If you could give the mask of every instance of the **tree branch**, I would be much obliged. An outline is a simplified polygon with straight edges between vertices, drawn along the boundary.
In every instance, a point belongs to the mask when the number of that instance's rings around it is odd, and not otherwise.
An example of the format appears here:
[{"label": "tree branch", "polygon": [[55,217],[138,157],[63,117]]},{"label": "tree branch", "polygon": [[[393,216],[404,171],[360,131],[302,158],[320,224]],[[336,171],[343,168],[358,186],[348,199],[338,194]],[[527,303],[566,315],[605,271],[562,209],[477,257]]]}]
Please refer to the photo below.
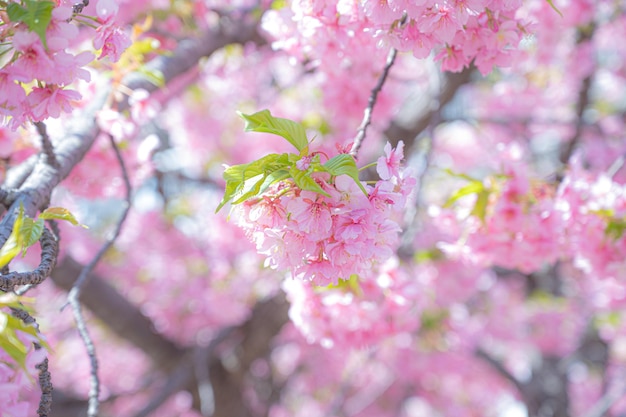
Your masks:
[{"label": "tree branch", "polygon": [[15,290],[17,286],[30,285],[35,285],[44,281],[50,274],[56,263],[58,252],[58,245],[55,237],[50,230],[44,227],[42,235],[40,239],[41,251],[41,258],[40,265],[32,271],[24,272],[13,272],[6,274],[0,276],[0,290],[7,292]]},{"label": "tree branch", "polygon": [[354,140],[350,153],[354,157],[356,157],[366,135],[367,128],[371,123],[372,113],[377,100],[377,97],[383,86],[390,70],[395,60],[398,51],[394,48],[391,48],[388,54],[385,66],[375,86],[372,90],[368,100],[368,104],[365,110],[363,119],[358,129],[358,132]]},{"label": "tree branch", "polygon": [[108,135],[112,147],[118,161],[124,182],[126,191],[125,201],[126,206],[116,225],[113,235],[109,238],[96,254],[88,265],[84,267],[69,293],[68,298],[68,302],[71,306],[78,329],[87,351],[91,366],[91,384],[88,414],[89,417],[96,417],[98,412],[100,385],[98,374],[98,363],[95,351],[95,347],[89,335],[80,307],[79,297],[82,287],[88,278],[89,274],[95,267],[101,258],[112,245],[120,234],[122,226],[126,219],[131,206],[131,201],[132,189],[129,178],[123,158],[112,136]]},{"label": "tree branch", "polygon": [[41,143],[43,154],[44,162],[47,163],[55,168],[59,169],[59,163],[56,158],[53,146],[48,135],[46,125],[42,122],[36,122],[34,124],[39,134],[41,139]]},{"label": "tree branch", "polygon": [[[586,109],[589,104],[591,86],[594,75],[594,71],[593,71],[583,79],[580,88],[576,104],[575,117],[576,115],[575,131],[566,146],[562,151],[560,157],[560,162],[566,167],[575,149],[582,138],[584,123],[583,116]],[[592,40],[595,30],[595,24],[592,24],[589,28],[578,30],[578,36],[577,45],[580,45],[585,42]]]},{"label": "tree branch", "polygon": [[395,122],[391,123],[384,133],[390,143],[395,147],[400,140],[403,140],[406,146],[405,153],[410,155],[410,150],[413,146],[416,138],[431,125],[434,118],[437,118],[441,111],[455,96],[460,87],[468,83],[474,71],[474,66],[470,66],[459,73],[445,73],[446,78],[443,89],[440,93],[437,98],[438,105],[423,114],[410,126],[404,127]]},{"label": "tree branch", "polygon": [[[41,390],[41,394],[39,406],[37,412],[40,417],[46,417],[51,413],[52,397],[53,386],[51,380],[51,375],[48,369],[48,358],[46,357],[42,362],[36,365],[36,367],[39,371],[38,381]],[[36,321],[27,311],[20,309],[12,308],[12,314],[16,317],[20,319],[26,324],[30,324],[39,329],[38,323]],[[39,343],[34,343],[34,348],[37,350],[43,349]]]},{"label": "tree branch", "polygon": [[[33,218],[39,210],[47,206],[53,189],[70,174],[75,165],[82,160],[100,132],[96,122],[96,114],[103,108],[111,93],[111,85],[105,85],[98,89],[99,93],[85,110],[71,120],[67,134],[55,144],[55,154],[59,165],[58,169],[40,160],[36,160],[32,169],[18,170],[20,175],[13,175],[12,178],[17,177],[20,184],[19,193],[9,212],[0,222],[0,245],[8,239],[20,204],[24,206],[25,214]],[[201,58],[209,56],[230,43],[263,42],[262,37],[258,34],[256,22],[234,21],[225,17],[220,19],[220,23],[206,31],[202,36],[181,41],[172,54],[155,58],[146,65],[147,72],[157,71],[163,75],[166,84],[195,66]],[[140,88],[152,92],[160,88],[150,82],[140,73],[132,73],[121,82],[129,89],[134,90]],[[117,110],[122,111],[128,108],[128,102],[126,98],[117,103]],[[29,159],[28,169],[33,162]],[[21,175],[26,176],[23,181]]]}]

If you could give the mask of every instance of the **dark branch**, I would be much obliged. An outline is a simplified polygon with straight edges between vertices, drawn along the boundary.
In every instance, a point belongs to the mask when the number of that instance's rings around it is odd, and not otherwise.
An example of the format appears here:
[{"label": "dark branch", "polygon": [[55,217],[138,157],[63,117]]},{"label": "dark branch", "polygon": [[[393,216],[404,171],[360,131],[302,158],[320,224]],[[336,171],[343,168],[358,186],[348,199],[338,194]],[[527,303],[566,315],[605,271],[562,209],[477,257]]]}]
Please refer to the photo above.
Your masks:
[{"label": "dark branch", "polygon": [[490,365],[501,376],[515,386],[521,395],[524,391],[524,386],[503,366],[501,362],[492,357],[491,355],[481,348],[478,348],[475,353],[477,357],[481,358]]},{"label": "dark branch", "polygon": [[55,155],[53,146],[48,135],[46,125],[42,122],[36,122],[35,126],[39,134],[41,139],[41,143],[43,154],[42,154],[44,162],[50,165],[55,168],[59,169],[59,163]]},{"label": "dark branch", "polygon": [[44,281],[50,274],[56,263],[58,252],[58,245],[55,237],[50,230],[44,227],[42,235],[40,239],[41,251],[41,259],[40,264],[35,270],[26,272],[12,272],[4,275],[0,275],[0,290],[7,292],[15,290],[18,286],[29,285],[36,285]]},{"label": "dark branch", "polygon": [[413,146],[415,139],[432,124],[432,122],[435,118],[439,118],[441,111],[455,96],[460,87],[468,83],[474,70],[474,66],[470,66],[459,73],[446,73],[446,77],[443,89],[437,98],[438,105],[422,115],[410,126],[402,126],[397,123],[393,122],[390,125],[384,132],[390,143],[395,147],[399,140],[403,140],[406,146],[405,154],[410,154],[410,150]]},{"label": "dark branch", "polygon": [[[560,162],[566,167],[574,151],[582,138],[584,123],[583,116],[585,111],[589,104],[590,98],[590,92],[594,73],[593,71],[583,79],[580,88],[576,104],[575,117],[576,115],[575,130],[573,136],[562,151],[560,157]],[[579,45],[592,39],[596,28],[593,25],[585,29],[579,29],[577,44]]]},{"label": "dark branch", "polygon": [[371,123],[373,109],[377,101],[377,97],[383,86],[390,70],[395,60],[398,51],[395,48],[391,48],[388,54],[385,66],[375,86],[372,90],[368,100],[368,104],[365,110],[363,119],[358,129],[358,132],[354,140],[350,153],[352,156],[356,157],[366,135],[367,128]]},{"label": "dark branch", "polygon": [[[39,371],[39,375],[38,380],[41,391],[40,403],[37,412],[40,417],[47,417],[51,413],[52,399],[52,394],[53,388],[51,380],[51,375],[48,369],[48,358],[44,358],[42,362],[36,365],[36,367]],[[20,309],[12,308],[12,314],[16,317],[20,319],[26,324],[30,324],[39,329],[39,327],[36,321],[27,311]],[[34,343],[34,348],[39,351],[43,347],[38,343]]]},{"label": "dark branch", "polygon": [[[140,349],[156,364],[163,370],[168,371],[175,368],[177,362],[184,353],[183,349],[179,347],[156,331],[153,322],[143,314],[140,309],[131,303],[110,284],[100,277],[92,272],[87,279],[79,296],[81,304],[87,308],[119,337],[128,341]],[[67,255],[52,272],[51,279],[59,288],[70,291],[79,275],[84,267]]]}]

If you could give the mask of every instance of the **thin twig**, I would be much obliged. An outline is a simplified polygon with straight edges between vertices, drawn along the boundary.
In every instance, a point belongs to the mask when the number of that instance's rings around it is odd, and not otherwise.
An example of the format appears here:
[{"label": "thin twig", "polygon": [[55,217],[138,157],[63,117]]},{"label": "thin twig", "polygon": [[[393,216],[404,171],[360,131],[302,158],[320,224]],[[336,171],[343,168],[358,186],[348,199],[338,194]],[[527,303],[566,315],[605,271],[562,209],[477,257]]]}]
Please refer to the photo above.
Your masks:
[{"label": "thin twig", "polygon": [[103,245],[91,261],[91,262],[84,267],[69,293],[67,302],[71,307],[77,327],[78,331],[87,351],[91,367],[90,381],[89,402],[87,417],[94,417],[98,416],[100,384],[98,373],[98,363],[95,351],[95,347],[87,329],[81,309],[79,299],[82,288],[91,272],[105,253],[113,244],[119,235],[130,208],[132,191],[130,181],[123,158],[118,147],[111,135],[109,135],[109,139],[121,169],[122,175],[126,189],[126,197],[125,195],[126,206],[116,226],[113,234]]},{"label": "thin twig", "polygon": [[364,112],[364,116],[353,143],[350,153],[353,157],[356,157],[366,135],[367,128],[371,123],[373,109],[376,103],[378,94],[381,90],[384,84],[390,70],[395,60],[398,51],[394,48],[391,48],[388,54],[385,66],[375,86],[372,90],[368,100],[368,104]]},{"label": "thin twig", "polygon": [[[51,375],[48,369],[48,358],[46,357],[43,361],[35,366],[39,371],[38,381],[40,386],[41,392],[40,402],[37,412],[40,417],[46,417],[51,413],[52,397],[52,392],[53,388],[51,380]],[[33,325],[39,331],[39,326],[35,319],[25,310],[16,308],[11,308],[13,316],[17,317],[25,323]],[[37,342],[33,343],[35,350],[39,350],[43,347]]]},{"label": "thin twig", "polygon": [[99,402],[100,383],[98,375],[98,363],[95,351],[95,346],[89,334],[81,309],[80,303],[77,297],[73,297],[68,295],[68,302],[71,307],[78,331],[81,338],[86,349],[88,357],[90,361],[90,383],[89,398],[87,414],[88,417],[97,417],[98,414]]},{"label": "thin twig", "polygon": [[60,166],[55,154],[53,146],[48,135],[46,125],[42,122],[36,122],[34,124],[40,136],[41,140],[41,144],[43,153],[42,155],[46,163],[53,167],[58,169]]},{"label": "thin twig", "polygon": [[606,174],[609,178],[613,178],[625,164],[625,157],[626,155],[623,154],[618,157],[611,165],[607,170]]},{"label": "thin twig", "polygon": [[492,367],[497,373],[516,387],[520,394],[523,394],[525,391],[523,384],[519,381],[505,368],[503,364],[491,356],[491,355],[481,348],[479,348],[474,352],[477,357],[482,359]]},{"label": "thin twig", "polygon": [[[594,70],[582,80],[582,81],[576,104],[576,116],[575,131],[573,136],[562,151],[560,157],[560,162],[566,167],[571,157],[579,143],[582,139],[584,126],[583,115],[589,104],[590,98],[590,93],[593,80],[596,71]],[[592,24],[587,30],[583,29],[579,29],[578,33],[577,46],[592,40],[595,32],[595,24]]]},{"label": "thin twig", "polygon": [[94,257],[89,264],[84,267],[70,292],[70,298],[74,292],[76,298],[78,298],[81,289],[89,274],[95,267],[105,253],[113,244],[119,235],[121,231],[122,226],[125,221],[131,205],[131,198],[132,190],[127,170],[122,156],[119,149],[112,136],[109,135],[110,142],[114,151],[122,172],[122,176],[125,184],[126,192],[125,198],[126,206],[116,225],[113,235],[107,240]]},{"label": "thin twig", "polygon": [[[179,365],[174,371],[169,373],[167,377],[167,382],[140,410],[133,417],[146,417],[163,404],[170,396],[184,388],[189,382],[194,375],[198,383],[198,389],[201,390],[204,383],[204,392],[199,392],[201,402],[200,406],[202,415],[213,415],[215,407],[213,388],[210,379],[210,374],[208,370],[211,361],[215,356],[215,351],[219,345],[232,335],[237,330],[237,326],[222,328],[206,347],[198,347],[193,353],[193,360],[182,360]],[[207,367],[207,371],[202,371],[197,368],[201,365]],[[210,414],[205,414],[204,411],[210,411]],[[211,390],[210,395],[207,389]],[[201,364],[196,361],[200,360]],[[203,399],[202,394],[205,395]]]},{"label": "thin twig", "polygon": [[623,383],[613,387],[604,394],[584,416],[585,417],[603,417],[608,410],[618,401],[624,398],[626,394],[626,387]]}]

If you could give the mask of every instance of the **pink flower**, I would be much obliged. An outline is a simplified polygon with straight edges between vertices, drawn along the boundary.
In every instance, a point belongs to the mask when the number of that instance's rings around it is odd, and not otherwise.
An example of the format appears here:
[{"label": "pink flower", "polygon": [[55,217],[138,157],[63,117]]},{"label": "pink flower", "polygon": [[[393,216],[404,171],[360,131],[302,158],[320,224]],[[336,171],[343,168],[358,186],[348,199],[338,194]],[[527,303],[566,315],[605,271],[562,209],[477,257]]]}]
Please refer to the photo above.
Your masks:
[{"label": "pink flower", "polygon": [[401,140],[395,149],[391,149],[391,144],[387,143],[384,148],[386,157],[381,156],[377,162],[377,172],[382,180],[388,180],[395,176],[397,178],[399,171],[400,163],[403,158],[403,152],[404,144]]},{"label": "pink flower", "polygon": [[72,111],[72,102],[81,99],[81,95],[77,92],[73,90],[64,90],[54,86],[42,88],[35,87],[31,93],[27,96],[27,101],[31,109],[31,116],[34,121],[41,121],[49,117],[59,117],[62,111],[68,113]]},{"label": "pink flower", "polygon": [[108,56],[113,62],[117,62],[122,54],[132,43],[124,31],[120,28],[111,24],[105,24],[97,29],[98,34],[93,42],[95,49],[103,49],[98,59],[101,59]]},{"label": "pink flower", "polygon": [[287,205],[287,209],[290,214],[290,219],[298,225],[298,230],[302,233],[309,239],[313,241],[322,240],[328,238],[330,234],[332,223],[331,215],[329,207],[322,196],[316,193],[307,191],[303,191],[300,198],[291,200]]},{"label": "pink flower", "polygon": [[460,72],[463,68],[469,65],[470,61],[465,55],[462,49],[458,47],[454,46],[447,46],[440,52],[435,57],[435,61],[441,61],[441,69],[444,71]]},{"label": "pink flower", "polygon": [[19,59],[15,60],[12,64],[6,67],[6,70],[11,73],[16,80],[24,82],[30,82],[35,79],[46,81],[50,80],[54,75],[56,69],[52,60],[45,51],[37,34],[33,32],[22,30],[17,30],[13,38],[13,46],[20,54]]},{"label": "pink flower", "polygon": [[119,7],[115,0],[98,0],[96,7],[96,11],[97,15],[101,20],[106,22],[108,21],[117,14]]},{"label": "pink flower", "polygon": [[438,40],[443,43],[450,43],[453,39],[457,31],[462,28],[458,21],[455,12],[447,7],[446,7],[433,8],[433,10],[421,19],[419,19],[419,27],[426,33],[430,33]]}]

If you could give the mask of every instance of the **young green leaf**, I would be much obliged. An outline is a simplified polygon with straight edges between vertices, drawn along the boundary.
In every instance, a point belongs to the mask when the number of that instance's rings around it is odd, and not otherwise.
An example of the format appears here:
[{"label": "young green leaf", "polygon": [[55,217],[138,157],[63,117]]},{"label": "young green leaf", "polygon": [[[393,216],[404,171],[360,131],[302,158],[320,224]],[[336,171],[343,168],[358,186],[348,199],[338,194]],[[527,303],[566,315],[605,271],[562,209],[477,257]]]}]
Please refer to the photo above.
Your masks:
[{"label": "young green leaf", "polygon": [[359,172],[354,159],[350,154],[339,154],[327,161],[323,166],[325,171],[330,173],[332,176],[347,175],[351,177],[367,197],[368,194],[366,190],[359,179]]},{"label": "young green leaf", "polygon": [[24,6],[17,3],[9,3],[6,9],[9,19],[14,22],[24,22],[30,30],[39,36],[44,47],[47,48],[46,36],[46,32],[52,17],[52,12],[55,6],[55,3],[50,1],[28,0],[24,0]]},{"label": "young green leaf", "polygon": [[296,167],[292,167],[289,171],[289,173],[298,187],[303,190],[312,191],[325,196],[330,197],[330,195],[322,189],[322,187],[311,177],[309,172],[300,170]]},{"label": "young green leaf", "polygon": [[557,8],[553,1],[554,0],[546,0],[549,5],[550,5],[552,9],[558,13],[562,18],[563,16],[563,15],[561,11]]},{"label": "young green leaf", "polygon": [[286,170],[289,165],[289,159],[288,154],[270,154],[260,159],[247,164],[236,165],[227,167],[223,174],[226,186],[223,198],[216,209],[216,213],[228,202],[232,200],[234,204],[238,204],[263,192],[273,183],[279,181],[288,177]]},{"label": "young green leaf", "polygon": [[477,194],[477,198],[473,208],[471,214],[479,218],[484,225],[486,217],[488,203],[490,194],[490,191],[485,189],[485,190],[481,191]]},{"label": "young green leaf", "polygon": [[56,220],[62,220],[70,222],[73,226],[80,226],[84,228],[88,228],[86,225],[80,224],[73,214],[68,210],[64,208],[60,207],[52,207],[45,210],[39,215],[39,219],[47,220],[51,219]]},{"label": "young green leaf", "polygon": [[36,221],[26,216],[23,220],[23,224],[20,230],[21,235],[20,240],[23,244],[21,249],[23,257],[25,255],[27,248],[35,244],[40,239],[43,232],[44,226],[44,220],[40,218]]},{"label": "young green leaf", "polygon": [[615,242],[621,238],[626,230],[626,219],[610,218],[605,228],[605,235],[611,239]]},{"label": "young green leaf", "polygon": [[448,168],[447,168],[443,171],[450,175],[457,178],[464,179],[471,182],[478,181],[480,181],[477,179],[472,177],[465,174],[456,172]]},{"label": "young green leaf", "polygon": [[474,180],[463,187],[459,189],[450,196],[446,202],[443,207],[448,208],[452,206],[456,201],[465,196],[473,194],[477,194],[485,190],[484,184],[480,181]]},{"label": "young green leaf", "polygon": [[245,131],[260,132],[264,132],[274,134],[284,138],[295,147],[300,152],[306,151],[308,144],[305,129],[301,124],[287,119],[273,117],[267,109],[250,115],[237,112],[246,122]]},{"label": "young green leaf", "polygon": [[359,282],[359,278],[358,274],[351,274],[349,278],[345,279],[339,277],[337,284],[330,284],[323,286],[317,286],[316,290],[320,291],[335,290],[341,290],[346,292],[350,292],[358,296],[362,296],[363,292],[360,286]]},{"label": "young green leaf", "polygon": [[26,358],[28,351],[27,346],[18,338],[17,331],[28,334],[36,338],[38,343],[48,349],[50,348],[40,336],[37,330],[34,326],[24,323],[22,320],[7,313],[0,311],[0,349],[4,350],[12,359],[16,363],[23,369],[26,370]]},{"label": "young green leaf", "polygon": [[23,250],[23,245],[21,229],[24,222],[24,211],[22,206],[21,206],[17,217],[14,223],[11,234],[0,250],[0,268],[2,268],[8,264],[19,252]]},{"label": "young green leaf", "polygon": [[25,366],[27,350],[26,346],[20,341],[15,332],[14,326],[15,318],[8,314],[0,311],[0,348],[4,351],[24,370]]}]

